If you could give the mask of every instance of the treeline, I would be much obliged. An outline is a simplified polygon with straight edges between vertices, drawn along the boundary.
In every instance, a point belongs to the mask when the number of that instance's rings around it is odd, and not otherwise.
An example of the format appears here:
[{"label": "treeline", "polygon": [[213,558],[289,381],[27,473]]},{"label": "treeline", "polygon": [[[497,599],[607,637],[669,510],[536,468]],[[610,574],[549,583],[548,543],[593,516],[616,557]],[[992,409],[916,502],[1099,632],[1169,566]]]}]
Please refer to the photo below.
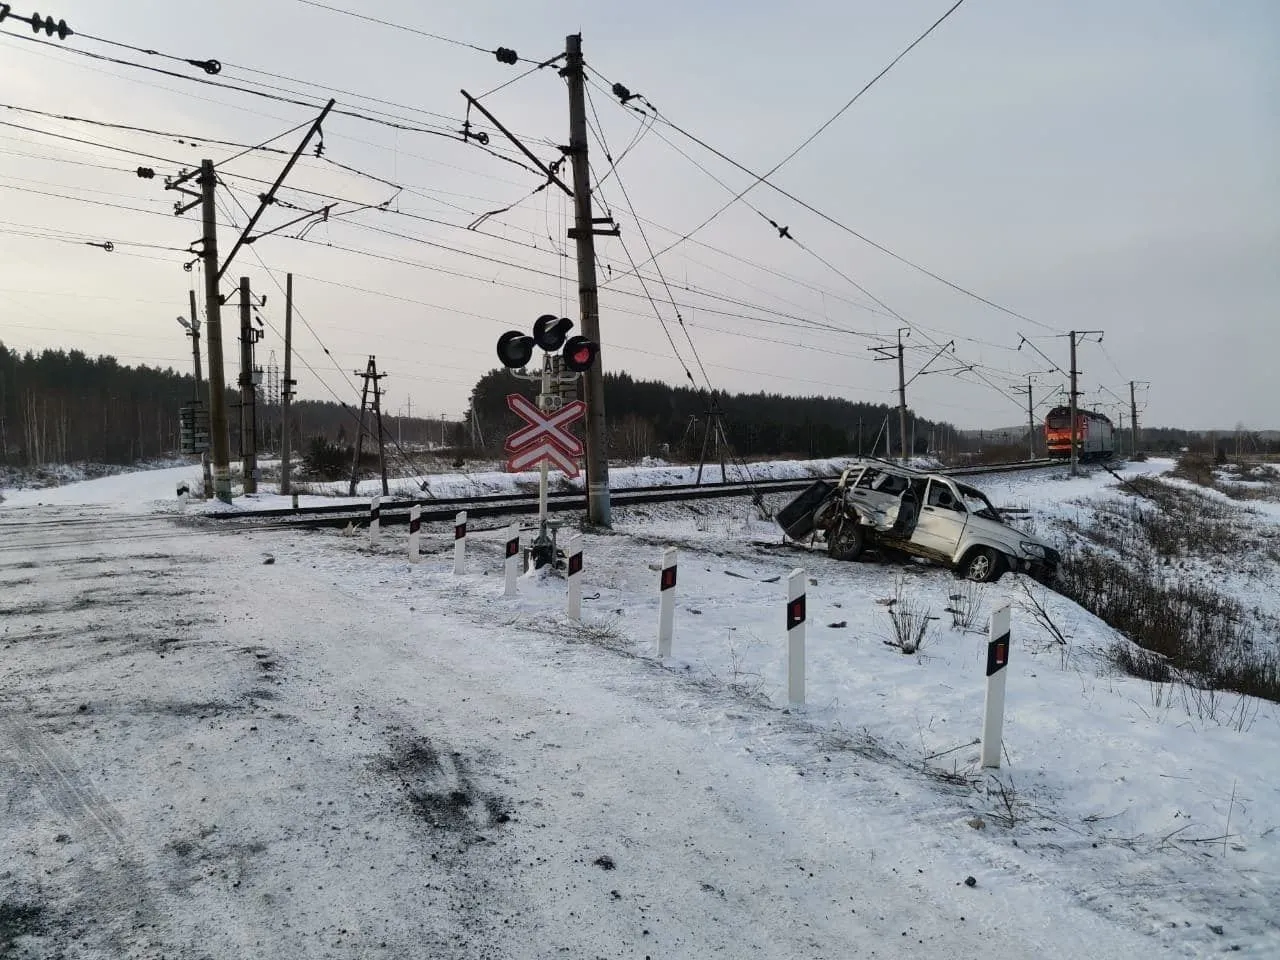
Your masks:
[{"label": "treeline", "polygon": [[[78,350],[19,354],[0,343],[0,463],[15,466],[82,461],[124,464],[179,452],[179,410],[194,398],[194,378],[169,369],[123,366],[110,356],[91,357]],[[770,393],[716,394],[714,404],[723,414],[724,436],[706,432],[711,398],[704,392],[615,373],[604,377],[612,457],[634,460],[649,456],[697,461],[705,444],[710,462],[729,452],[744,458],[779,456],[814,458],[884,451],[887,429],[895,455],[899,449],[897,408],[827,397],[793,397]],[[507,394],[534,395],[535,387],[497,368],[480,377],[471,395],[473,410],[457,412],[451,420],[396,416],[384,410],[384,433],[407,448],[446,447],[466,456],[501,457],[503,438],[521,423],[507,408]],[[1280,439],[1239,429],[1212,434],[1149,427],[1141,432],[1144,451],[1173,454],[1184,448],[1223,454],[1280,453]],[[344,448],[353,444],[357,430],[356,405],[299,399],[291,415],[294,449],[301,453],[315,436]],[[950,424],[920,418],[908,411],[908,444],[916,453],[971,454],[999,442],[996,435],[964,437]],[[280,408],[259,402],[258,431],[264,454],[278,449],[281,437]],[[239,391],[226,390],[231,456],[239,454]],[[1129,450],[1127,431],[1120,444]],[[1010,444],[1011,457],[1022,454]]]},{"label": "treeline", "polygon": [[[48,350],[21,354],[0,344],[0,464],[18,466],[85,461],[124,464],[179,453],[179,411],[196,397],[194,377],[168,369],[121,365],[111,356],[90,357],[81,351]],[[299,451],[308,437],[316,434],[350,443],[357,432],[356,408],[330,402],[298,401],[293,406],[293,441]],[[387,436],[420,445],[440,442],[443,427],[439,421],[383,416]],[[260,398],[257,420],[262,451],[277,450],[281,439],[280,411]],[[239,391],[225,390],[232,458],[239,454]],[[200,399],[208,405],[207,385],[203,385]]]},{"label": "treeline", "polygon": [[193,396],[193,378],[157,368],[122,366],[109,355],[93,358],[77,350],[19,354],[0,343],[0,456],[5,464],[28,465],[80,461],[128,463],[172,453],[178,449],[178,409]]}]

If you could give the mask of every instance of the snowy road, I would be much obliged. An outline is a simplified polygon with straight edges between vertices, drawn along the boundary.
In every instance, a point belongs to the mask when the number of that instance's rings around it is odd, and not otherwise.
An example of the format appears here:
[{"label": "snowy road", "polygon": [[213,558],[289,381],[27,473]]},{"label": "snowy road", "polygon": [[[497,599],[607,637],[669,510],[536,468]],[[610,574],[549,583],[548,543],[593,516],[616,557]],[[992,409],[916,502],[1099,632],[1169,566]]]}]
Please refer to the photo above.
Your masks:
[{"label": "snowy road", "polygon": [[[45,545],[0,552],[0,805],[0,957],[339,958],[730,957],[1097,958],[1159,955],[1152,940],[1035,877],[1008,882],[941,786],[863,747],[822,735],[802,718],[597,643],[570,642],[514,624],[496,576],[453,595],[340,537],[277,532],[219,534],[147,523],[136,538],[85,543],[74,527],[34,527],[22,540]],[[349,578],[334,556],[366,569]],[[23,516],[36,523],[52,516],[35,508]]]}]

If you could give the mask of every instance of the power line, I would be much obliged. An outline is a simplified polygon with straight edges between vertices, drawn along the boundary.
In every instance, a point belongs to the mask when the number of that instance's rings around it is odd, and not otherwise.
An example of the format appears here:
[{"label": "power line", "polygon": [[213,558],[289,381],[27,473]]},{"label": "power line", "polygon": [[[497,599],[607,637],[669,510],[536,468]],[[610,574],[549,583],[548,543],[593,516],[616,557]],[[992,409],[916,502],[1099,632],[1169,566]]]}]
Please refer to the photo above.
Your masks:
[{"label": "power line", "polygon": [[785,157],[763,175],[757,175],[751,183],[686,235],[685,239],[695,234],[715,220],[726,210],[761,183],[774,174],[809,145],[849,109],[915,47],[925,39],[960,7],[964,0],[957,0],[950,8],[927,29],[914,40],[869,81],[833,115],[823,123],[816,130]]},{"label": "power line", "polygon": [[[659,280],[663,286],[696,363],[699,367],[708,390],[713,389],[705,367],[689,334],[678,306],[660,267],[655,263]],[[619,234],[619,241],[641,282],[645,295],[675,351],[675,345],[658,308],[649,292],[647,285],[635,267],[635,261],[625,243]],[[651,257],[653,252],[646,233],[636,217],[634,206],[615,165],[612,171],[633,218],[636,222],[643,242]],[[601,130],[593,128],[598,142],[607,158],[611,158]],[[588,86],[585,93],[598,127],[600,121]],[[685,372],[691,383],[695,383],[686,365]],[[600,184],[598,178],[595,185],[596,192],[600,193]],[[675,352],[679,359],[679,351]]]},{"label": "power line", "polygon": [[[289,118],[252,109],[242,104],[206,97],[151,81],[105,70],[82,63],[60,60],[49,53],[32,50],[32,54],[53,59],[57,62],[76,66],[111,78],[144,85],[150,90],[162,90],[179,95],[187,99],[195,99],[251,114],[287,123]],[[471,175],[507,184],[520,185],[523,181],[509,180],[489,173],[474,171],[404,149],[398,144],[393,146],[341,133],[333,133],[329,138],[344,140],[373,148],[382,151],[394,151],[397,155],[456,170],[467,172]],[[53,45],[53,49],[61,52],[78,53]],[[421,111],[430,115],[443,116],[425,111]],[[310,82],[298,80],[301,85]],[[4,37],[4,31],[0,31],[0,37]],[[315,85],[322,89],[327,89],[321,85]]]},{"label": "power line", "polygon": [[[623,107],[637,113],[646,114],[650,112],[669,127],[751,177],[833,226],[900,262],[960,293],[1008,315],[1047,330],[1057,330],[1049,325],[1020,313],[942,276],[918,263],[896,252],[810,204],[730,157],[707,142],[677,125],[659,112],[646,100],[649,110],[624,102]],[[656,254],[661,256],[680,244],[700,228],[696,228]],[[594,70],[602,80],[608,80]]]},{"label": "power line", "polygon": [[[404,24],[397,23],[324,3],[317,0],[298,0],[298,2],[314,7],[432,39],[483,53],[497,55],[506,48],[499,48],[492,50],[481,45],[444,36]],[[516,57],[509,62],[535,62]],[[508,62],[508,60],[499,55],[499,62]],[[515,51],[506,51],[514,57]]]},{"label": "power line", "polygon": [[[0,31],[0,35],[13,37],[25,41],[53,47],[71,53],[97,60],[135,68],[196,83],[235,91],[282,103],[313,109],[319,107],[317,103],[236,84],[195,77],[153,66],[73,48],[62,47],[34,37],[29,37],[9,31]],[[399,130],[441,137],[462,143],[462,139],[457,132],[442,128],[433,129],[419,124],[375,117],[368,114],[346,109],[334,108],[331,113],[353,118]],[[485,145],[471,143],[471,147],[535,173],[537,172],[520,161]]]},{"label": "power line", "polygon": [[[336,359],[297,305],[295,300],[292,307],[294,313],[307,329],[354,393],[356,390],[354,383],[338,363]],[[340,405],[354,417],[359,425],[358,429],[364,430],[364,422],[341,398],[297,350],[292,351],[317,380],[322,383]],[[267,266],[255,247],[250,246],[250,251],[282,295],[286,295],[278,280]],[[419,476],[424,472],[408,456],[395,438],[391,438],[394,445],[407,465]],[[247,218],[248,213],[235,197],[228,190],[228,194]],[[263,318],[277,336],[282,336],[270,321]]]}]

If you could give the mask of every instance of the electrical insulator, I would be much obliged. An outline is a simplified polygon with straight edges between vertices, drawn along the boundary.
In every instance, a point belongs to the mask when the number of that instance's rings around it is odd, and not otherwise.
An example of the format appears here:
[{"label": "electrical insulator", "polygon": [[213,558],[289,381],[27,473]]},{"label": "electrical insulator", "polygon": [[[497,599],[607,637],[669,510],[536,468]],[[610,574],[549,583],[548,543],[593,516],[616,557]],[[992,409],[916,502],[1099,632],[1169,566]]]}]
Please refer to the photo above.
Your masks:
[{"label": "electrical insulator", "polygon": [[503,47],[499,47],[495,52],[496,58],[499,62],[510,65],[515,65],[518,61],[518,54],[512,49]]},{"label": "electrical insulator", "polygon": [[38,34],[42,28],[48,36],[53,36],[56,32],[60,39],[65,40],[67,36],[73,32],[67,25],[65,20],[60,20],[55,23],[54,19],[50,16],[42,18],[40,14],[33,13],[30,20],[33,31]]}]

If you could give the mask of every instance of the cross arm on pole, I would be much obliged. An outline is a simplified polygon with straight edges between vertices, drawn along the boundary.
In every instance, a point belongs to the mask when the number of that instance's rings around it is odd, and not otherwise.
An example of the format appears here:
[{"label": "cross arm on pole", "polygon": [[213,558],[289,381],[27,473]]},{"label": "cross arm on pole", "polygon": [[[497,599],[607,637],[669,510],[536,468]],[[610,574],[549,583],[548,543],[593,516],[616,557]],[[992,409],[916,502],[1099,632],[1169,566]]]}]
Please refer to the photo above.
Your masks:
[{"label": "cross arm on pole", "polygon": [[572,198],[574,193],[546,164],[535,155],[513,134],[503,126],[501,122],[474,97],[464,89],[460,91],[471,106],[475,107],[479,111],[533,163],[547,176],[549,181],[557,185],[568,196]]},{"label": "cross arm on pole", "polygon": [[254,227],[267,208],[274,202],[276,193],[336,102],[331,98],[311,126],[302,141],[296,149],[277,178],[268,191],[261,199],[259,206],[230,252],[218,269],[217,277],[220,281],[240,248],[247,243]]}]

